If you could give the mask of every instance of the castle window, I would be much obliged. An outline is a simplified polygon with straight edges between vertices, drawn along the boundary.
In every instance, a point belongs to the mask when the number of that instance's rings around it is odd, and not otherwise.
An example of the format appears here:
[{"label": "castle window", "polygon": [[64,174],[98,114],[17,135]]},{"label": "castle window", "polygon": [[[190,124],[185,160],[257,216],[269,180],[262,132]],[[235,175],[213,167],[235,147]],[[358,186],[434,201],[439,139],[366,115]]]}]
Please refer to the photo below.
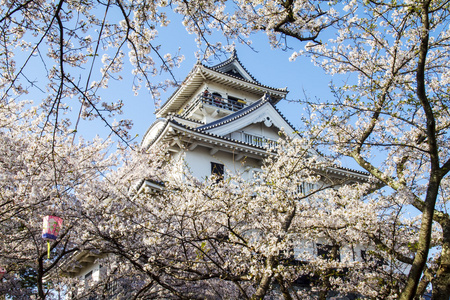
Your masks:
[{"label": "castle window", "polygon": [[237,98],[232,96],[228,96],[228,103],[230,103],[231,107],[234,108],[235,111],[243,108],[243,103]]},{"label": "castle window", "polygon": [[215,175],[218,179],[218,180],[222,180],[223,179],[224,171],[224,165],[219,163],[211,162],[211,175]]},{"label": "castle window", "polygon": [[[338,261],[340,261],[340,250],[338,246],[327,245],[323,244],[317,244],[317,255],[322,258],[332,260],[333,258]],[[336,253],[334,258],[333,251],[336,246]]]}]

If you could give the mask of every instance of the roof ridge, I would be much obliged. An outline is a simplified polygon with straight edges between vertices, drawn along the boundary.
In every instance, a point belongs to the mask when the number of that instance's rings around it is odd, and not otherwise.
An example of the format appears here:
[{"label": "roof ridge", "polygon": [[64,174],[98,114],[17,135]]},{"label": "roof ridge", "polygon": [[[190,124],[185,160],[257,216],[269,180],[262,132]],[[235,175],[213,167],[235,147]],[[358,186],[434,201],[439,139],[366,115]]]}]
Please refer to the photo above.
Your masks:
[{"label": "roof ridge", "polygon": [[264,104],[269,103],[274,109],[289,126],[296,131],[296,127],[286,118],[280,110],[278,110],[276,106],[272,103],[270,95],[266,93],[262,98],[247,107],[227,116],[203,126],[198,127],[199,129],[203,129],[205,130],[217,127],[219,126],[233,121],[240,117],[244,116],[252,112]]},{"label": "roof ridge", "polygon": [[[175,120],[171,120],[171,122],[186,129],[194,131],[203,134],[213,137],[219,138],[228,141],[235,142],[248,146],[254,147],[259,149],[268,150],[267,148],[260,146],[255,145],[247,142],[234,139],[224,136],[219,135],[206,131],[205,131],[199,127],[197,128],[193,128],[186,125],[180,123]],[[329,167],[333,167],[339,169],[348,171],[361,174],[362,175],[370,175],[370,173],[345,167],[344,167],[334,164],[333,166],[329,166]]]},{"label": "roof ridge", "polygon": [[215,68],[202,64],[202,66],[210,70],[226,75],[234,78],[240,80],[250,83],[258,85],[262,87],[270,89],[275,90],[282,92],[287,92],[287,88],[277,88],[273,87],[263,84],[258,81],[255,80],[255,82],[248,80],[244,78],[238,77],[234,75],[229,74],[215,69]]},{"label": "roof ridge", "polygon": [[[206,131],[200,127],[194,128],[183,124],[177,121],[172,118],[167,118],[164,125],[152,141],[149,142],[149,147],[158,139],[170,123],[181,127],[185,129],[209,136],[222,139],[228,141],[255,148],[268,151],[271,150],[264,147],[255,145],[247,142],[238,140],[231,138],[219,135]],[[362,175],[370,176],[370,173],[341,166],[334,164],[334,168],[348,171],[361,174]],[[267,101],[262,101],[261,101],[263,105]],[[273,106],[270,102],[268,103]]]},{"label": "roof ridge", "polygon": [[198,128],[194,128],[180,123],[175,120],[171,120],[170,122],[174,124],[182,127],[189,130],[197,132],[203,134],[213,137],[219,138],[224,140],[244,145],[253,147],[264,150],[268,150],[267,148],[260,146],[255,145],[247,142],[238,140],[231,138],[219,135],[206,131],[205,131],[199,127]]},{"label": "roof ridge", "polygon": [[[211,66],[210,68],[215,69],[220,68],[227,65],[232,63],[233,61],[237,61],[238,63],[244,70],[253,80],[255,82],[259,84],[261,84],[249,71],[242,63],[239,59],[237,53],[236,49],[233,49],[233,51],[229,58],[224,61],[224,62]],[[232,76],[237,78],[239,78],[236,76]],[[220,73],[224,73],[224,74],[226,73],[222,72]]]}]

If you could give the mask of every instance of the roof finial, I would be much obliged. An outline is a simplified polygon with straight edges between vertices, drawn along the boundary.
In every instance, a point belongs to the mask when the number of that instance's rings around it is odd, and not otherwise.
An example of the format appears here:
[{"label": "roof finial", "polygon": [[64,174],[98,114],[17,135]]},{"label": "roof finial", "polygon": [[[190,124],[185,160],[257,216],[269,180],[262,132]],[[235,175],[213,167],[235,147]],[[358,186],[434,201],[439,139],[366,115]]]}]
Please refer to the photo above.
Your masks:
[{"label": "roof finial", "polygon": [[235,46],[232,51],[232,55],[230,56],[233,58],[237,58],[237,52]]},{"label": "roof finial", "polygon": [[266,91],[262,99],[263,101],[267,101],[270,102],[271,100],[270,94],[267,92]]}]

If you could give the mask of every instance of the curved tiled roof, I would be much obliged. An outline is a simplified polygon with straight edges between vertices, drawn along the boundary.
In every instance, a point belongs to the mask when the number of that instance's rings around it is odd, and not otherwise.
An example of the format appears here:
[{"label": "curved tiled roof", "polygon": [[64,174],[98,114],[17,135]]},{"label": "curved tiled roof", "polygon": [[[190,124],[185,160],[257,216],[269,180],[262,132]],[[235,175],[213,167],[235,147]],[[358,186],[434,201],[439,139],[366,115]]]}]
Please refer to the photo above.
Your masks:
[{"label": "curved tiled roof", "polygon": [[[206,131],[200,127],[196,128],[192,128],[176,121],[171,118],[167,119],[167,120],[165,125],[154,139],[150,144],[151,144],[159,138],[164,131],[165,128],[171,123],[178,126],[183,128],[183,129],[202,134],[211,137],[221,139],[225,141],[235,143],[239,145],[255,148],[261,151],[261,150],[267,152],[268,150],[267,148],[259,146],[253,144],[238,140],[227,137],[222,136],[212,133]],[[344,171],[355,173],[366,176],[371,176],[368,172],[361,171],[335,165],[334,164],[333,168]]]},{"label": "curved tiled roof", "polygon": [[231,122],[248,114],[262,106],[262,105],[266,103],[267,102],[262,99],[260,99],[252,104],[238,111],[227,116],[210,123],[205,124],[204,126],[198,127],[198,129],[203,130],[214,128],[221,125]]},{"label": "curved tiled roof", "polygon": [[203,130],[210,129],[214,128],[233,121],[246,115],[254,111],[266,103],[269,103],[277,112],[282,118],[291,128],[296,129],[272,103],[270,100],[270,96],[266,94],[266,95],[259,100],[248,106],[236,112],[225,117],[210,123],[204,125],[198,128]]},{"label": "curved tiled roof", "polygon": [[336,165],[334,167],[338,169],[339,169],[351,172],[358,173],[363,175],[370,176],[371,174],[367,172],[353,169],[348,168]]},{"label": "curved tiled roof", "polygon": [[157,134],[152,140],[147,143],[151,146],[154,142],[156,140],[160,137],[164,129],[165,128],[166,128],[169,121],[169,119],[164,119],[166,120],[160,119],[158,120],[157,120],[149,127],[144,135],[142,140],[141,143],[141,147],[144,146],[143,144],[147,135],[155,125],[160,123],[163,122],[165,122],[164,123],[161,129]]},{"label": "curved tiled roof", "polygon": [[199,133],[204,134],[208,136],[221,139],[227,141],[235,143],[242,145],[253,147],[258,149],[261,150],[267,151],[267,148],[259,146],[243,141],[238,140],[223,136],[208,132],[203,129],[200,128],[202,127],[194,128],[190,127],[180,123],[174,120],[171,120],[171,123],[175,124],[184,128],[185,129],[193,131]]},{"label": "curved tiled roof", "polygon": [[173,119],[173,115],[165,120],[165,124],[164,125],[154,138],[150,141],[149,140],[149,145],[151,145],[157,140],[161,137],[162,134],[170,123],[181,127],[184,129],[188,130],[209,136],[211,137],[223,139],[223,140],[239,144],[256,148],[262,150],[267,151],[267,149],[263,147],[258,146],[242,141],[222,136],[205,131],[199,127],[200,128],[196,128],[190,127],[179,122]]},{"label": "curved tiled roof", "polygon": [[257,85],[265,88],[287,93],[288,92],[287,88],[276,88],[266,85],[262,84],[256,80],[255,81],[251,81],[241,77],[235,76],[231,74],[223,72],[214,68],[215,67],[210,67],[203,64],[202,65],[202,66],[208,69],[234,78],[245,82],[255,84]]}]

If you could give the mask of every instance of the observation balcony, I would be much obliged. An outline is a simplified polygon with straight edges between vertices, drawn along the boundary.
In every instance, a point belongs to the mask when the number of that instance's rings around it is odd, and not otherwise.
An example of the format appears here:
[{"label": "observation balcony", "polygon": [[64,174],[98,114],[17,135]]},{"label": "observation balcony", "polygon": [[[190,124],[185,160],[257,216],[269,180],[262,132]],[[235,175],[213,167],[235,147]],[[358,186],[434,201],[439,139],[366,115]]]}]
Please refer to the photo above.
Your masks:
[{"label": "observation balcony", "polygon": [[240,110],[247,106],[246,101],[238,99],[235,100],[233,97],[228,98],[224,98],[213,94],[204,94],[200,95],[188,104],[185,109],[180,112],[181,116],[186,117],[190,116],[194,112],[201,107],[205,107],[206,109],[210,109],[215,110],[219,109],[223,110],[227,115]]}]

